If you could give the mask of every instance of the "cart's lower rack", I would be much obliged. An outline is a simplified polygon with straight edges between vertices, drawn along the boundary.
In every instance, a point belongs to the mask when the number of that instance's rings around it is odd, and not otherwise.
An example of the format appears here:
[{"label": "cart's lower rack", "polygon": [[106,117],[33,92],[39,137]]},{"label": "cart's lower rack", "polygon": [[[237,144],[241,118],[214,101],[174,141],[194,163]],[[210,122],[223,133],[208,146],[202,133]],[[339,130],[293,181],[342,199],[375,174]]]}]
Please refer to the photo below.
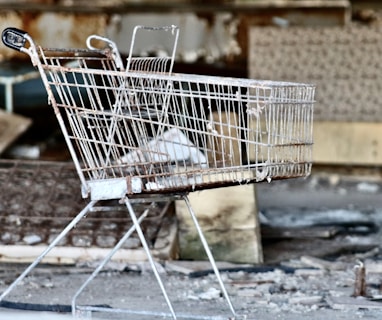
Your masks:
[{"label": "cart's lower rack", "polygon": [[242,165],[236,168],[219,168],[219,170],[206,171],[205,169],[184,172],[180,171],[176,172],[176,166],[169,168],[165,174],[132,176],[128,175],[125,177],[110,179],[98,179],[88,181],[88,185],[92,200],[99,200],[105,197],[116,198],[122,198],[126,195],[142,194],[171,193],[175,193],[190,192],[199,190],[261,182],[271,182],[273,176],[277,180],[291,178],[304,177],[311,171],[312,163],[305,163],[287,163],[259,166],[254,166],[248,165],[245,171]]}]

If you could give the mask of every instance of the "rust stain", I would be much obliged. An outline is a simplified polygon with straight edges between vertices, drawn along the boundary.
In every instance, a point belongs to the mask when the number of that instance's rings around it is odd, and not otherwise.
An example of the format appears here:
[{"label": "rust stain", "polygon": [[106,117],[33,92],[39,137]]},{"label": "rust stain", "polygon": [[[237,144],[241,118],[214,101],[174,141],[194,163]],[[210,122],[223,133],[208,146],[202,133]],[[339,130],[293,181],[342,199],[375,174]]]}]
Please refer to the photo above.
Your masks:
[{"label": "rust stain", "polygon": [[[96,34],[104,36],[105,35],[105,31],[107,24],[107,15],[92,14],[94,15],[85,15],[83,14],[81,15],[72,16],[72,23],[75,28],[71,28],[70,39],[79,46],[84,44],[87,37],[92,34]],[[82,29],[80,33],[78,29]],[[82,28],[78,28],[79,25]]]},{"label": "rust stain", "polygon": [[206,27],[210,29],[211,29],[215,22],[216,15],[215,13],[207,12],[200,12],[195,15],[201,20],[206,21]]},{"label": "rust stain", "polygon": [[21,29],[25,31],[35,39],[37,36],[39,32],[35,28],[34,21],[36,21],[41,14],[29,12],[25,12],[21,14],[20,18],[22,22],[22,26]]}]

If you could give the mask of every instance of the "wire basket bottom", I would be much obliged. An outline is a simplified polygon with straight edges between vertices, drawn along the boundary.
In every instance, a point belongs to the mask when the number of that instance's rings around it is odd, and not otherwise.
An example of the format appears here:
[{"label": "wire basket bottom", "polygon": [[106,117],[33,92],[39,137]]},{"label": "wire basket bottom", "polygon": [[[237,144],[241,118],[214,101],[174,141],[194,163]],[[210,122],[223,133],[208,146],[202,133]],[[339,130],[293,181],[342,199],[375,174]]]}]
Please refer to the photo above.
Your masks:
[{"label": "wire basket bottom", "polygon": [[97,179],[89,181],[91,195],[93,199],[101,199],[104,197],[110,197],[112,191],[115,198],[122,197],[126,195],[143,194],[169,194],[186,193],[199,190],[232,186],[263,182],[263,181],[270,182],[276,180],[303,177],[310,175],[312,164],[305,162],[303,163],[288,163],[256,166],[252,165],[229,168],[202,169],[176,172],[170,169],[165,172],[149,175],[124,176],[114,179]]}]

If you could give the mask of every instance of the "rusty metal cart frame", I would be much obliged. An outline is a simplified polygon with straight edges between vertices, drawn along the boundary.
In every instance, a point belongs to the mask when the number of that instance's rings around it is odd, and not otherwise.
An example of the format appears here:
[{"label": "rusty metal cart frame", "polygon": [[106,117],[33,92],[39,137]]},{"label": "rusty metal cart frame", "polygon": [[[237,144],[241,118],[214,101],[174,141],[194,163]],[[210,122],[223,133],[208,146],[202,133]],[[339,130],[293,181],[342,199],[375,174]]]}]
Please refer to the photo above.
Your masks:
[{"label": "rusty metal cart frame", "polygon": [[[151,314],[132,310],[101,308],[77,305],[77,298],[132,233],[137,232],[169,309],[171,313],[159,313],[160,316],[202,318],[197,316],[176,314],[157,269],[140,224],[145,215],[137,216],[132,206],[133,201],[144,201],[151,203],[164,198],[184,200],[232,315],[237,316],[201,227],[188,199],[188,193],[198,190],[289,178],[304,177],[311,173],[313,107],[315,86],[307,84],[267,81],[171,73],[175,51],[164,62],[160,59],[134,58],[130,55],[125,66],[114,43],[104,38],[93,36],[88,39],[88,49],[47,49],[35,45],[32,38],[25,32],[14,28],[8,28],[3,31],[2,39],[6,45],[29,55],[33,64],[37,67],[46,88],[49,100],[56,115],[78,173],[84,198],[91,198],[89,203],[48,247],[0,297],[2,300],[86,214],[94,209],[97,202],[105,200],[118,199],[125,205],[133,222],[132,226],[72,298],[72,312],[75,317],[96,311]],[[108,44],[108,48],[98,50],[89,43],[95,40],[102,40]],[[165,30],[173,33],[178,31],[177,27],[172,26]]]}]

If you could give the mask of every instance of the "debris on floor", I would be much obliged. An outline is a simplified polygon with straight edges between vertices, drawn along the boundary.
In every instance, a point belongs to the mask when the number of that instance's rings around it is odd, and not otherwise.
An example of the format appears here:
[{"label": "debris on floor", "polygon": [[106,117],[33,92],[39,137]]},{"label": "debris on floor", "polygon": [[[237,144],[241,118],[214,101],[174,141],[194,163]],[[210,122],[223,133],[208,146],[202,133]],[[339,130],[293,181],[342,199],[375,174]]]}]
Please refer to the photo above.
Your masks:
[{"label": "debris on floor", "polygon": [[[320,319],[324,318],[341,319],[339,315],[349,318],[377,318],[382,309],[382,258],[380,241],[382,220],[381,181],[378,177],[343,177],[336,174],[318,175],[313,174],[311,178],[260,184],[256,184],[259,208],[264,256],[264,264],[236,264],[225,262],[218,263],[238,313],[246,315],[247,319]],[[57,162],[14,160],[0,160],[0,192],[5,200],[0,207],[1,236],[0,241],[0,251],[6,248],[11,252],[25,258],[25,251],[14,250],[18,246],[36,253],[68,219],[84,206],[87,201],[80,197],[78,178],[70,162]],[[18,290],[10,297],[17,302],[29,303],[30,307],[62,304],[69,307],[71,294],[77,290],[76,284],[81,283],[93,271],[99,252],[106,251],[117,236],[112,235],[128,222],[126,216],[119,211],[108,216],[108,228],[101,228],[105,218],[98,214],[84,219],[82,227],[75,229],[62,248],[70,251],[73,259],[64,258],[66,253],[58,253],[61,258],[38,267],[31,276],[25,279]],[[171,214],[165,215],[160,211],[153,213],[150,242],[164,250],[157,258],[158,268],[176,299],[178,308],[199,310],[206,313],[221,309],[221,296],[210,266],[207,261],[176,261],[176,222]],[[118,259],[110,262],[89,290],[94,302],[115,306],[128,303],[134,291],[133,305],[150,296],[150,307],[162,304],[155,297],[155,289],[149,285],[152,275],[144,263],[131,259],[138,256],[139,240],[134,238],[126,245],[130,248],[129,259]],[[0,266],[0,291],[4,289],[25,266],[26,261],[18,259],[4,251]],[[148,286],[142,288],[142,276]],[[104,291],[114,293],[105,296]]]}]

